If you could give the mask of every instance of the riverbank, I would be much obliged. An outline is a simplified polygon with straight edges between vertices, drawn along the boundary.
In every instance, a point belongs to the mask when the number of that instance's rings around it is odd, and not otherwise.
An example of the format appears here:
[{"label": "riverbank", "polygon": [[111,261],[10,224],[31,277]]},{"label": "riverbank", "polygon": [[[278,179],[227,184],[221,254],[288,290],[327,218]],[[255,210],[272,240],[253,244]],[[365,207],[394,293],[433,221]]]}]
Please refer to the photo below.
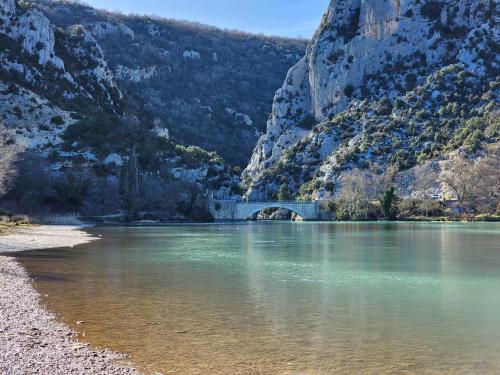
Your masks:
[{"label": "riverbank", "polygon": [[9,253],[30,250],[74,246],[95,240],[78,226],[34,226],[19,228],[14,232],[0,237],[0,373],[12,375],[25,374],[140,374],[136,370],[128,366],[125,361],[125,356],[106,350],[96,350],[77,340],[76,335],[69,327],[57,320],[56,316],[46,309],[28,274]]},{"label": "riverbank", "polygon": [[[5,236],[16,232],[16,230],[28,227],[32,226],[31,225],[31,224],[23,219],[19,220],[18,219],[14,220],[9,219],[5,220],[0,215],[0,236]],[[0,245],[1,247],[1,242]]]}]

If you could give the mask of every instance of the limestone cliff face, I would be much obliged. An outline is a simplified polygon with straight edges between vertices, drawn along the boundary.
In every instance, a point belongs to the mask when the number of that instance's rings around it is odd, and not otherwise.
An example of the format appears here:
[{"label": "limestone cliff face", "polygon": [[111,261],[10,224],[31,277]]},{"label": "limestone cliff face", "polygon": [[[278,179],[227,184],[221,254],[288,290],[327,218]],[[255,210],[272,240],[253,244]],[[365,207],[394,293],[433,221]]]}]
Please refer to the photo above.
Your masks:
[{"label": "limestone cliff face", "polygon": [[10,128],[15,128],[17,136],[32,149],[43,150],[46,155],[51,151],[49,145],[56,146],[61,143],[61,137],[69,125],[76,123],[77,114],[71,112],[81,106],[88,108],[94,107],[114,111],[119,108],[122,95],[115,83],[113,75],[108,67],[102,50],[93,35],[82,26],[76,26],[65,29],[58,28],[52,24],[42,11],[30,3],[11,0],[0,0],[0,120]]},{"label": "limestone cliff face", "polygon": [[55,55],[54,50],[55,39],[53,30],[48,19],[39,11],[35,9],[28,9],[22,12],[18,11],[15,0],[2,0],[0,3],[0,14],[1,26],[9,36],[17,39],[22,38],[22,43],[23,51],[32,55],[37,53],[39,64],[44,65],[51,63],[56,69],[64,69],[64,64],[62,60]]},{"label": "limestone cliff face", "polygon": [[[488,33],[490,40],[494,40],[495,27],[498,23],[497,1],[483,0],[449,0],[445,1],[413,0],[332,0],[319,28],[309,46],[305,57],[290,70],[282,88],[278,90],[274,99],[273,111],[267,125],[267,132],[260,139],[245,173],[250,196],[261,198],[274,194],[276,179],[269,178],[278,163],[283,162],[287,151],[310,135],[316,125],[330,120],[358,103],[373,103],[385,97],[391,102],[422,85],[428,76],[446,66],[457,63],[470,70],[467,60],[470,56],[465,50],[469,34],[478,28]],[[341,147],[339,141],[324,135],[318,144],[320,159],[325,160]],[[301,155],[295,161],[302,167],[307,161]],[[494,69],[498,67],[494,62],[489,68]],[[307,176],[299,182],[308,182]],[[351,141],[356,142],[354,133]],[[358,121],[358,127],[364,125]]]}]

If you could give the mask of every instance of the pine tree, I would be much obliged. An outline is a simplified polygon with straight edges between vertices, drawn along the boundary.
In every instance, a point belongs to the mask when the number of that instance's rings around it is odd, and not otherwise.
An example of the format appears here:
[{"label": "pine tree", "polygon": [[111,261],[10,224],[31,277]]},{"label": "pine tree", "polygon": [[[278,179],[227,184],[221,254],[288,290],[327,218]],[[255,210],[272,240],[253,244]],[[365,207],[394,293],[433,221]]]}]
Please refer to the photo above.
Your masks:
[{"label": "pine tree", "polygon": [[278,194],[278,200],[281,201],[285,201],[290,200],[292,199],[292,195],[290,190],[287,184],[285,183],[283,183],[280,187]]},{"label": "pine tree", "polygon": [[381,204],[383,217],[386,219],[393,219],[395,215],[394,214],[394,209],[397,198],[394,186],[391,186],[390,188],[385,191]]}]

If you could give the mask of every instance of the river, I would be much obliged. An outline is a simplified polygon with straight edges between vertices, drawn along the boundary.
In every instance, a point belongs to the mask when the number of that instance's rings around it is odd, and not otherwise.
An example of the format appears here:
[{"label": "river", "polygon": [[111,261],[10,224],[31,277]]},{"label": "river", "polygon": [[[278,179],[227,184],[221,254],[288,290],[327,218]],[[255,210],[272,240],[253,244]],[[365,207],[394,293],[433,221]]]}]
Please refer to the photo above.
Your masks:
[{"label": "river", "polygon": [[376,374],[394,373],[487,374],[500,373],[500,223],[291,223],[287,222],[171,226],[163,227],[107,227],[89,229],[94,234],[102,236],[102,240],[73,248],[23,253],[18,258],[31,274],[48,307],[93,345],[127,353],[138,367],[148,373],[158,371],[167,374],[329,374],[337,373]]}]

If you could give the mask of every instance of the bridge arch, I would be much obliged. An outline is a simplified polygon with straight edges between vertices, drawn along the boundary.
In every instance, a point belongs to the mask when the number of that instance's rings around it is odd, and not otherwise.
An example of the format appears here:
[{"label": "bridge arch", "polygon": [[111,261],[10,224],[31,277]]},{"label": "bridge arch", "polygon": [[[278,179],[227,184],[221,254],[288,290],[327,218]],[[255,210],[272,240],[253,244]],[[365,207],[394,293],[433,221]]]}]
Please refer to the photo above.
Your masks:
[{"label": "bridge arch", "polygon": [[281,208],[289,210],[299,215],[305,220],[315,220],[319,218],[319,210],[317,202],[282,201],[268,201],[264,202],[227,200],[214,200],[210,206],[212,214],[217,221],[241,221],[246,220],[262,210],[273,208]]},{"label": "bridge arch", "polygon": [[[285,209],[291,211],[291,212],[296,214],[303,218],[307,215],[306,214],[297,209],[290,206],[291,205],[283,204],[279,204],[279,202],[276,202],[276,204],[272,204],[266,205],[262,207],[256,208],[251,209],[253,210],[241,210],[240,213],[240,220],[248,220],[253,217],[260,212],[261,212],[267,209]],[[248,213],[249,212],[248,216],[244,218],[242,217]]]}]

